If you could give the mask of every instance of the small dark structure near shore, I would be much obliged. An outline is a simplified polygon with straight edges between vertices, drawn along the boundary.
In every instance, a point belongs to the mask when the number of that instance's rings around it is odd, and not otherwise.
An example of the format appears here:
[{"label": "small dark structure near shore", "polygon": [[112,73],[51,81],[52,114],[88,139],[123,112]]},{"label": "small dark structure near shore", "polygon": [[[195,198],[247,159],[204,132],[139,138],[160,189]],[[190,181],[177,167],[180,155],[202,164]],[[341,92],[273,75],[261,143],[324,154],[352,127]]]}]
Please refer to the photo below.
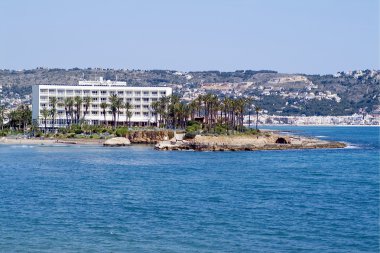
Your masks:
[{"label": "small dark structure near shore", "polygon": [[275,143],[278,144],[290,144],[290,141],[288,141],[284,138],[283,137],[279,137],[276,141]]}]

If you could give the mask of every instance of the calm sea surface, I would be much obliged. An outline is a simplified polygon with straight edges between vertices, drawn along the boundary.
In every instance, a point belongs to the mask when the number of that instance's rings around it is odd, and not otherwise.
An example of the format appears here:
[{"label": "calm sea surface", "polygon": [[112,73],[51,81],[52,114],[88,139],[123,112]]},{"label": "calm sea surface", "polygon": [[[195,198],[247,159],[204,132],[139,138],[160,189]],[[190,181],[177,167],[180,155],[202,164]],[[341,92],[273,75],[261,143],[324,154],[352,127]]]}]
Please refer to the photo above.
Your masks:
[{"label": "calm sea surface", "polygon": [[298,134],[348,142],[350,148],[335,150],[267,151],[247,152],[175,152],[154,151],[151,146],[135,146],[123,148],[85,147],[76,146],[64,147],[0,145],[0,252],[379,252],[379,127],[276,127],[283,130],[291,130]]}]

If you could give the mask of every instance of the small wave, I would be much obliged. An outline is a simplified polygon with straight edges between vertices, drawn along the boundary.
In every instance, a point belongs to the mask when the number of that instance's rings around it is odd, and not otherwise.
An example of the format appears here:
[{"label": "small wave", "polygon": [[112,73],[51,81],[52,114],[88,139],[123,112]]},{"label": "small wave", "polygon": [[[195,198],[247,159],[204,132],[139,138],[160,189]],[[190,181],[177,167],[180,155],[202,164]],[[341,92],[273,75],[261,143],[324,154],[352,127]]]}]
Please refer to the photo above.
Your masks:
[{"label": "small wave", "polygon": [[35,148],[35,146],[33,145],[13,145],[9,147],[13,148]]},{"label": "small wave", "polygon": [[345,142],[344,142],[347,146],[346,145],[345,149],[360,149],[361,147],[360,146]]},{"label": "small wave", "polygon": [[329,136],[320,135],[315,137],[319,138],[327,138]]},{"label": "small wave", "polygon": [[296,134],[291,132],[292,131],[280,131],[279,134],[286,135],[287,135]]}]

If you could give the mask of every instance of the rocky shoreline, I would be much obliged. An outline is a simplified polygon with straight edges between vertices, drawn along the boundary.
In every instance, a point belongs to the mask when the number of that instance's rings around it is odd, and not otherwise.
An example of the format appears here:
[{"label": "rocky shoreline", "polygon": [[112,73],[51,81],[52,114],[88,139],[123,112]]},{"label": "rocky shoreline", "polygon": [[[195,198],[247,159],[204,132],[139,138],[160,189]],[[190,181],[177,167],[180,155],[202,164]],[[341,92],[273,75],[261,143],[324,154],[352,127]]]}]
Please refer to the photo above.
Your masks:
[{"label": "rocky shoreline", "polygon": [[198,135],[193,139],[188,140],[179,138],[178,140],[174,138],[169,141],[162,141],[155,145],[155,150],[183,150],[206,151],[245,151],[268,150],[307,149],[332,148],[343,148],[347,146],[345,143],[320,140],[321,139],[293,136],[285,136],[272,133],[258,136],[253,135],[231,136],[202,136]]},{"label": "rocky shoreline", "polygon": [[184,134],[176,134],[172,132],[164,131],[152,131],[146,132],[140,131],[136,131],[124,137],[116,137],[105,140],[85,139],[20,139],[8,138],[4,137],[0,138],[0,144],[49,145],[60,145],[64,144],[75,145],[95,145],[112,147],[123,146],[127,146],[135,144],[155,144],[155,150],[183,150],[206,151],[245,151],[268,150],[308,149],[333,148],[344,148],[347,146],[345,143],[321,140],[316,138],[312,138],[299,136],[283,135],[275,131],[266,131],[256,135],[247,135],[249,134],[225,136],[227,135],[213,136],[198,135],[191,139],[186,139]]}]

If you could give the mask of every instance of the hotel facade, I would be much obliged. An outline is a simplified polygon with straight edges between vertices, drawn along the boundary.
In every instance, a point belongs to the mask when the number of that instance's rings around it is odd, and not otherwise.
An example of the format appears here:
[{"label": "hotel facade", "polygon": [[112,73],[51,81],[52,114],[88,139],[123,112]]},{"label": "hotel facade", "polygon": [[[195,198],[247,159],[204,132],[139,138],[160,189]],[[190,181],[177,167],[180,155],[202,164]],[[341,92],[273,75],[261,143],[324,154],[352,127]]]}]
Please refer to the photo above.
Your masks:
[{"label": "hotel facade", "polygon": [[81,81],[76,85],[34,85],[32,88],[32,120],[42,129],[45,125],[45,121],[42,115],[43,108],[49,110],[53,107],[50,102],[52,97],[56,97],[57,101],[56,111],[54,125],[51,116],[48,117],[46,123],[48,128],[58,128],[67,126],[68,120],[67,109],[64,104],[65,99],[69,97],[73,99],[77,96],[82,98],[91,97],[91,102],[87,110],[87,114],[84,115],[86,108],[83,102],[80,109],[80,118],[90,125],[111,124],[113,121],[113,116],[109,106],[106,110],[106,114],[104,117],[103,110],[100,105],[105,102],[109,105],[111,95],[116,94],[122,101],[124,105],[128,101],[132,107],[130,111],[133,114],[129,120],[125,108],[121,109],[117,119],[118,124],[130,121],[132,125],[149,125],[155,122],[155,117],[150,103],[157,101],[162,97],[168,96],[172,95],[172,88],[168,87],[135,87],[127,86],[126,82],[110,81],[104,81],[101,77],[99,81]]}]

